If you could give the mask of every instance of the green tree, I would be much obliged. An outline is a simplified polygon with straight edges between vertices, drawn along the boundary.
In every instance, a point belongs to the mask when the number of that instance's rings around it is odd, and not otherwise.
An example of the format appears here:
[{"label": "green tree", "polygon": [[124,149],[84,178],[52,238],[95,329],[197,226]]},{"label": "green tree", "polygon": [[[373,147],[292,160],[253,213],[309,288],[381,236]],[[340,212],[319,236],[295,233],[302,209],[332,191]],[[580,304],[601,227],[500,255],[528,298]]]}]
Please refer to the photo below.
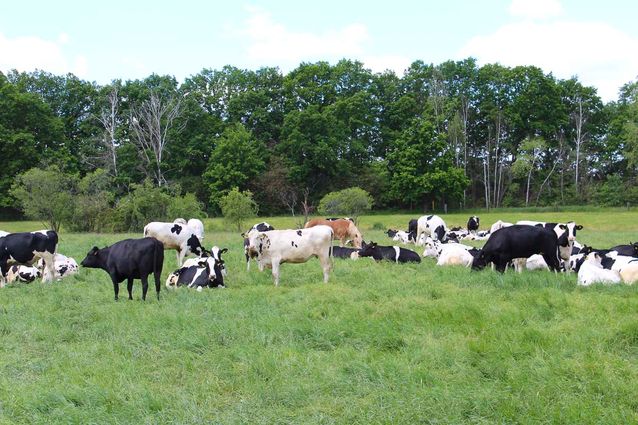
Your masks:
[{"label": "green tree", "polygon": [[30,218],[43,221],[51,229],[57,232],[63,224],[67,224],[73,217],[74,196],[77,182],[75,178],[62,172],[54,165],[44,170],[33,168],[18,176],[12,188],[11,193],[18,202],[25,215]]},{"label": "green tree", "polygon": [[326,194],[321,200],[319,204],[318,211],[322,214],[328,215],[347,216],[351,217],[357,222],[360,215],[365,212],[370,210],[373,204],[373,200],[370,194],[364,190],[358,187],[353,187]]},{"label": "green tree", "polygon": [[252,198],[252,193],[249,191],[240,192],[236,186],[230,192],[219,200],[219,204],[225,221],[232,225],[236,226],[237,230],[241,231],[244,221],[257,215],[258,210],[258,206]]},{"label": "green tree", "polygon": [[104,169],[98,169],[93,172],[88,174],[80,180],[77,186],[78,190],[74,200],[74,213],[72,222],[69,225],[69,229],[74,231],[95,232],[101,232],[107,229],[111,223],[111,213],[114,200],[114,194],[112,191],[112,179]]}]

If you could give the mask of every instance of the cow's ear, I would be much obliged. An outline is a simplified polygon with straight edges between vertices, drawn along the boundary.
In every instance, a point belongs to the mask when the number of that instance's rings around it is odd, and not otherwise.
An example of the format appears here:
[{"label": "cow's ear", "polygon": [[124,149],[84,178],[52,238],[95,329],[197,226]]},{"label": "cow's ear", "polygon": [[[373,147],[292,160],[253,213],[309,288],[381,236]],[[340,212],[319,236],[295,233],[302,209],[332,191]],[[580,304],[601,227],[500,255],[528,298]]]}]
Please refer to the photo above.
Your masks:
[{"label": "cow's ear", "polygon": [[222,254],[228,252],[228,248],[224,248],[220,250],[219,253]]},{"label": "cow's ear", "polygon": [[246,238],[246,234],[244,231],[242,234],[241,232],[241,236],[244,238]]},{"label": "cow's ear", "polygon": [[565,230],[567,229],[567,226],[563,224],[560,224],[559,227],[560,229]]},{"label": "cow's ear", "polygon": [[97,254],[99,250],[100,249],[96,246],[95,246],[91,249],[90,254],[93,255],[97,255]]},{"label": "cow's ear", "polygon": [[578,225],[574,227],[578,230],[582,230],[583,228],[583,226],[582,225]]}]

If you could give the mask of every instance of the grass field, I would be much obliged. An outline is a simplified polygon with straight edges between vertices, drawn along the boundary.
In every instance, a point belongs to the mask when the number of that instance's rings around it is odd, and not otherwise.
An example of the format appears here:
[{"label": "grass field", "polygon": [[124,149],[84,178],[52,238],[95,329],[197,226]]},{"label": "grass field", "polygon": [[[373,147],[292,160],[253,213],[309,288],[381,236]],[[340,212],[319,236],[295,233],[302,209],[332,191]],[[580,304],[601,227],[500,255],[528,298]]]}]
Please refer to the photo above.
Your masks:
[{"label": "grass field", "polygon": [[[142,303],[140,282],[135,281],[134,300],[114,302],[111,282],[102,270],[83,270],[76,276],[55,284],[14,285],[0,290],[0,423],[318,423],[322,424],[425,423],[638,423],[638,288],[624,285],[577,288],[575,275],[556,275],[549,272],[507,273],[436,267],[431,259],[416,265],[337,260],[330,282],[324,286],[318,261],[281,267],[281,286],[275,289],[269,272],[245,271],[241,237],[218,220],[206,220],[206,244],[227,247],[228,289],[197,291],[163,291],[160,303],[152,296]],[[586,227],[578,235],[579,241],[601,247],[638,240],[638,215],[635,211],[603,210],[596,212],[552,213],[501,212],[481,215],[482,229],[498,219],[574,220]],[[59,251],[80,261],[93,245],[103,246],[133,235],[61,234]],[[362,216],[360,227],[366,239],[391,244],[380,228],[407,227],[408,215]],[[23,231],[43,228],[38,222],[0,223],[0,230]],[[449,226],[465,224],[469,213],[443,215]],[[293,227],[294,219],[265,218],[277,228]],[[163,277],[175,269],[175,254],[167,251]]]}]

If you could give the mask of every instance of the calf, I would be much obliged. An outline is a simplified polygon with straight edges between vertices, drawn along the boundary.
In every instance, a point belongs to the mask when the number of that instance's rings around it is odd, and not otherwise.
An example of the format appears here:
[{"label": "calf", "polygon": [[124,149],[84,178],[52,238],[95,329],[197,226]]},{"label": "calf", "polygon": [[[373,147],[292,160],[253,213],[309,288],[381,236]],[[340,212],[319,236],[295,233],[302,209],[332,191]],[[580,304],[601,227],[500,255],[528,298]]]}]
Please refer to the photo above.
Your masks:
[{"label": "calf", "polygon": [[332,246],[333,253],[332,254],[334,258],[352,259],[355,260],[359,258],[359,249],[355,248],[344,247]]},{"label": "calf", "polygon": [[[53,278],[59,281],[63,278],[77,273],[79,269],[78,265],[75,259],[71,258],[59,253],[56,253],[53,260],[54,264],[54,274]],[[44,271],[44,262],[41,258],[36,265],[39,269]]]},{"label": "calf", "polygon": [[246,232],[242,234],[244,245],[244,250],[246,261],[247,267],[247,271],[251,270],[250,269],[250,259],[256,257],[251,257],[248,250],[249,242],[248,236],[252,231],[259,232],[263,232],[268,231],[275,230],[273,226],[265,222],[261,222],[254,225]]},{"label": "calf", "polygon": [[220,271],[223,277],[227,276],[227,270],[225,266],[225,262],[221,256],[221,255],[229,250],[227,248],[221,249],[217,246],[213,246],[210,252],[210,256],[206,253],[203,257],[192,258],[187,260],[183,263],[182,267],[187,267],[199,265],[200,261],[212,257],[219,266]]},{"label": "calf", "polygon": [[617,283],[621,282],[621,277],[618,271],[604,269],[601,263],[602,257],[597,252],[593,252],[587,255],[578,272],[578,285],[588,286],[594,283]]},{"label": "calf", "polygon": [[272,269],[272,273],[275,286],[279,285],[279,268],[281,263],[304,263],[314,256],[319,258],[323,270],[324,284],[328,281],[331,264],[330,260],[334,233],[331,227],[323,225],[318,225],[310,228],[291,230],[274,230],[263,232],[253,231],[249,233],[248,255],[252,258],[256,257],[260,271],[267,267]]},{"label": "calf", "polygon": [[480,220],[478,216],[471,216],[468,220],[467,224],[467,228],[468,232],[473,233],[474,233],[479,230]]},{"label": "calf", "polygon": [[420,263],[421,259],[417,253],[408,249],[403,248],[396,246],[378,246],[376,242],[372,242],[368,244],[364,243],[359,253],[359,257],[372,257],[375,261],[388,260],[398,263],[415,262]]},{"label": "calf", "polygon": [[525,225],[516,225],[509,227],[503,228],[491,235],[487,242],[474,259],[472,266],[475,270],[483,269],[488,263],[494,263],[497,271],[503,273],[511,260],[517,258],[528,258],[534,254],[541,254],[549,268],[557,272],[560,268],[560,259],[558,251],[558,239],[555,233],[538,227]]},{"label": "calf", "polygon": [[433,239],[443,241],[446,239],[447,228],[444,221],[439,216],[433,215],[419,217],[417,221],[417,239],[423,234],[429,236]]},{"label": "calf", "polygon": [[221,266],[221,262],[212,257],[198,259],[197,264],[185,266],[177,270],[168,276],[166,283],[166,287],[171,287],[186,286],[190,288],[196,288],[199,292],[205,287],[213,288],[218,287],[225,288],[224,279],[224,275]]},{"label": "calf", "polygon": [[42,275],[42,282],[49,282],[54,274],[54,256],[57,249],[58,240],[58,236],[56,232],[51,230],[42,230],[42,231],[18,233],[9,234],[0,238],[0,269],[2,274],[1,281],[6,277],[9,269],[9,263],[13,263],[25,265],[31,265],[39,259],[43,259],[46,270]]},{"label": "calf", "polygon": [[340,240],[340,246],[344,246],[346,240],[351,239],[355,248],[361,248],[362,236],[360,232],[353,222],[349,219],[323,220],[325,219],[314,219],[307,222],[304,227],[307,228],[311,228],[318,225],[325,225],[332,228],[335,240]]},{"label": "calf", "polygon": [[38,268],[30,266],[18,265],[11,265],[6,277],[7,283],[12,283],[18,281],[28,283],[30,283],[42,275]]},{"label": "calf", "polygon": [[176,249],[177,265],[181,266],[186,255],[192,253],[198,256],[203,256],[206,252],[202,245],[197,229],[192,229],[190,226],[179,223],[151,222],[144,227],[144,237],[153,237],[161,242],[165,249]]},{"label": "calf", "polygon": [[119,283],[126,279],[129,300],[132,300],[133,279],[141,279],[142,285],[142,299],[145,300],[148,288],[148,275],[154,275],[157,298],[160,299],[160,276],[163,268],[164,252],[163,244],[155,238],[147,237],[140,239],[128,239],[117,242],[109,247],[100,249],[93,247],[81,263],[82,267],[102,269],[107,272],[111,278],[114,288],[115,300],[118,300],[119,288]]}]

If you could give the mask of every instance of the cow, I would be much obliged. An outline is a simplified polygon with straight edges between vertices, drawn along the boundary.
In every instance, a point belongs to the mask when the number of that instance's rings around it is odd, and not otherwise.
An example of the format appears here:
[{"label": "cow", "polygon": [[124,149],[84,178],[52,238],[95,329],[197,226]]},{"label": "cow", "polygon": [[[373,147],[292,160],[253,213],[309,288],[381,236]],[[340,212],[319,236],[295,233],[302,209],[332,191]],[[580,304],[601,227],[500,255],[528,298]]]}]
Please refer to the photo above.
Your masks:
[{"label": "cow", "polygon": [[128,300],[132,300],[132,289],[134,279],[140,279],[142,283],[142,300],[145,300],[148,288],[148,278],[149,274],[154,274],[155,285],[158,301],[160,297],[160,276],[163,268],[164,252],[164,247],[162,243],[153,237],[147,237],[140,239],[126,239],[101,249],[95,246],[91,249],[81,263],[82,267],[102,269],[108,273],[113,283],[115,298],[117,302],[119,291],[119,283],[127,279]]},{"label": "cow", "polygon": [[435,240],[445,241],[446,239],[447,228],[444,221],[439,216],[433,215],[419,217],[417,221],[417,239],[423,234],[430,237]]},{"label": "cow", "polygon": [[224,275],[221,262],[213,257],[205,257],[194,260],[192,259],[188,261],[196,261],[196,264],[186,265],[172,273],[168,277],[166,281],[166,285],[169,289],[171,287],[186,286],[190,288],[195,288],[200,292],[204,287],[215,288],[213,287],[225,288],[224,279]]},{"label": "cow", "polygon": [[[64,255],[57,252],[54,256],[54,270],[55,270],[53,278],[59,281],[60,280],[65,277],[75,274],[79,271],[79,267],[75,259]],[[37,263],[37,266],[39,269],[44,271],[44,260],[40,259]]]},{"label": "cow", "polygon": [[0,238],[0,270],[2,274],[0,281],[3,281],[7,275],[9,268],[9,263],[27,265],[31,265],[40,259],[44,259],[45,271],[42,275],[42,282],[49,282],[54,277],[54,256],[57,250],[58,236],[56,232],[52,230],[40,230],[42,231],[13,233]]},{"label": "cow", "polygon": [[0,237],[3,237],[11,233],[4,231],[0,231]]},{"label": "cow", "polygon": [[354,222],[348,219],[327,220],[321,219],[314,219],[307,222],[304,227],[307,228],[311,228],[318,225],[326,225],[332,228],[335,240],[340,240],[340,246],[343,247],[346,242],[346,240],[351,239],[355,248],[361,248],[362,239],[362,235],[355,225]]},{"label": "cow", "polygon": [[291,230],[273,230],[264,232],[254,231],[249,232],[248,255],[252,258],[256,258],[260,272],[267,268],[271,268],[275,286],[279,286],[279,268],[281,263],[303,263],[314,257],[318,257],[323,270],[324,283],[328,282],[331,265],[332,240],[335,234],[330,226],[318,225],[310,228]]},{"label": "cow", "polygon": [[[577,225],[572,221],[566,223],[544,222],[522,220],[517,222],[517,224],[539,227],[556,232],[558,240],[560,257],[564,263],[568,263],[572,254],[573,245],[576,240],[576,236],[577,230],[580,230],[584,227],[581,225]],[[569,270],[568,264],[565,264],[565,268],[568,272]]]},{"label": "cow", "polygon": [[601,255],[595,251],[587,255],[578,272],[578,285],[584,286],[588,286],[594,283],[617,283],[621,282],[621,277],[619,272],[615,270],[608,270],[604,269],[601,263],[602,259]]},{"label": "cow", "polygon": [[503,228],[492,234],[484,246],[475,257],[471,269],[478,270],[483,269],[488,263],[494,263],[497,271],[503,273],[511,260],[517,258],[528,258],[535,254],[541,254],[551,270],[558,271],[560,267],[560,259],[558,249],[558,239],[555,233],[539,227],[524,225],[515,225]]},{"label": "cow", "polygon": [[627,245],[618,245],[611,248],[610,250],[619,252],[617,254],[635,257],[638,257],[638,242],[633,243],[631,242]]},{"label": "cow", "polygon": [[248,234],[253,231],[259,232],[263,232],[273,230],[275,230],[273,226],[272,226],[266,222],[262,222],[254,225],[246,232],[242,234],[244,245],[244,250],[247,267],[247,271],[251,270],[250,269],[250,260],[251,258],[249,254],[248,249],[249,243]]},{"label": "cow", "polygon": [[332,256],[335,258],[351,259],[355,260],[359,258],[359,249],[355,248],[343,247],[333,246],[332,250],[333,250]]},{"label": "cow", "polygon": [[467,228],[468,232],[473,233],[474,233],[479,230],[480,220],[478,216],[470,216],[467,223]]},{"label": "cow", "polygon": [[469,252],[473,255],[478,251],[477,249],[468,245],[457,243],[451,243],[445,244],[437,240],[427,237],[424,244],[425,248],[422,257],[430,257],[437,258],[445,251],[449,251],[464,250]]},{"label": "cow", "polygon": [[222,276],[227,276],[227,270],[225,266],[225,261],[220,256],[229,250],[226,248],[221,249],[217,246],[213,246],[209,252],[211,254],[205,253],[203,257],[192,258],[187,260],[183,263],[182,267],[186,267],[195,266],[199,265],[201,260],[206,259],[212,257],[218,265]]},{"label": "cow", "polygon": [[12,283],[18,281],[27,283],[31,283],[41,276],[41,271],[37,267],[21,265],[11,265],[6,277],[7,283]]},{"label": "cow", "polygon": [[414,262],[418,263],[422,262],[420,256],[415,252],[408,249],[396,246],[378,246],[377,243],[371,241],[368,245],[364,243],[359,253],[359,257],[372,257],[375,261],[388,260],[398,263]]},{"label": "cow", "polygon": [[507,222],[505,222],[501,220],[497,220],[491,227],[490,230],[490,234],[491,234],[502,228],[511,226],[514,224]]},{"label": "cow", "polygon": [[632,284],[638,281],[638,262],[632,262],[622,269],[620,272],[621,277],[624,283]]},{"label": "cow", "polygon": [[189,226],[181,223],[151,222],[144,227],[144,237],[153,237],[162,242],[164,249],[175,249],[177,258],[177,266],[181,267],[185,256],[192,253],[197,256],[201,256],[205,255],[206,251],[201,244],[201,240],[197,233],[198,229],[193,229]]},{"label": "cow", "polygon": [[412,234],[405,231],[400,230],[396,231],[392,231],[391,229],[387,231],[388,236],[394,241],[396,241],[400,242],[404,244],[407,244],[413,241],[412,236]]}]

